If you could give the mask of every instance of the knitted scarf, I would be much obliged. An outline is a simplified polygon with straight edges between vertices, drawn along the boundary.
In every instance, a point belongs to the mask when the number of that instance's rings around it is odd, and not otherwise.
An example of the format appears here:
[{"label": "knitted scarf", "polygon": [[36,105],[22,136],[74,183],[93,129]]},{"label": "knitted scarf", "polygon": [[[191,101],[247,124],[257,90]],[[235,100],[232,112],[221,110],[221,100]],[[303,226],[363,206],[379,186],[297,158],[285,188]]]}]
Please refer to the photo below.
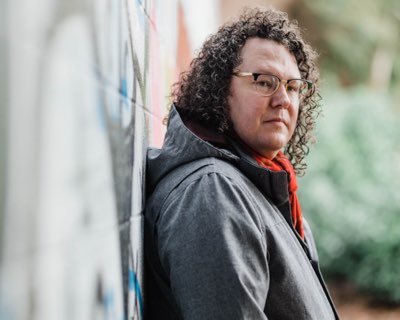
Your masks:
[{"label": "knitted scarf", "polygon": [[272,171],[285,171],[288,175],[288,179],[289,199],[291,207],[291,211],[293,226],[303,240],[304,240],[304,231],[302,217],[302,213],[299,200],[297,194],[297,190],[298,188],[296,176],[292,165],[287,157],[280,151],[279,151],[277,155],[271,160],[253,152],[252,156],[256,160],[259,165]]}]

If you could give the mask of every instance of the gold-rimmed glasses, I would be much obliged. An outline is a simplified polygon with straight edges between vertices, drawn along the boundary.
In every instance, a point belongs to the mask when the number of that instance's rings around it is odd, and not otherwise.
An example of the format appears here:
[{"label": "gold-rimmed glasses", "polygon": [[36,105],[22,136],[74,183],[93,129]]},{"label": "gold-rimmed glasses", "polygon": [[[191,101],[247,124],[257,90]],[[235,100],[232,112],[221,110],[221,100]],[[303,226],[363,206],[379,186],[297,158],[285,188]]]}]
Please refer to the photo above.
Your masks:
[{"label": "gold-rimmed glasses", "polygon": [[295,79],[281,80],[278,76],[271,74],[265,73],[239,72],[239,71],[232,74],[238,77],[246,77],[253,76],[253,83],[257,92],[258,92],[263,96],[272,96],[278,89],[281,83],[285,87],[286,91],[291,98],[298,98],[300,99],[304,97],[312,91],[314,86],[312,82],[308,80],[302,79]]}]

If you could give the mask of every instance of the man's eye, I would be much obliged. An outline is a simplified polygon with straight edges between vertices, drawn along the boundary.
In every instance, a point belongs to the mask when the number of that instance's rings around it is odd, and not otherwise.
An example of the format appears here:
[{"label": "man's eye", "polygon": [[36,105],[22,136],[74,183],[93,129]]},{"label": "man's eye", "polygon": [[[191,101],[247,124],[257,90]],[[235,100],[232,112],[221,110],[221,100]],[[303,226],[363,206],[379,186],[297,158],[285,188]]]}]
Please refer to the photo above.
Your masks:
[{"label": "man's eye", "polygon": [[290,81],[287,86],[287,91],[295,92],[299,92],[300,90],[301,85],[300,84],[298,81]]},{"label": "man's eye", "polygon": [[275,84],[271,81],[266,81],[262,80],[264,81],[256,81],[256,85],[261,87],[268,88],[272,88],[274,85]]},{"label": "man's eye", "polygon": [[287,90],[293,92],[299,92],[299,86],[297,86],[289,85],[288,87],[287,85]]}]

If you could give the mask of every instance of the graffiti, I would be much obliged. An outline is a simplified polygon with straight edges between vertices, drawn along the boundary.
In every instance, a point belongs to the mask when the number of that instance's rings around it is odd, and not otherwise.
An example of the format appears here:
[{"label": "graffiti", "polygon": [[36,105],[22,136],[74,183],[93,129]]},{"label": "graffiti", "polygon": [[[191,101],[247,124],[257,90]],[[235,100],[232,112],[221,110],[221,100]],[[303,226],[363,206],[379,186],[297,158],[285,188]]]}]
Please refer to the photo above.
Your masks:
[{"label": "graffiti", "polygon": [[134,271],[133,270],[129,270],[129,287],[130,291],[134,291],[134,292],[137,297],[136,301],[135,299],[135,304],[138,303],[139,307],[136,304],[135,309],[140,311],[141,318],[143,315],[143,308],[144,310],[143,304],[143,300],[141,291],[140,284],[136,275]]},{"label": "graffiti", "polygon": [[[137,263],[141,260],[137,255],[134,260],[131,254],[129,269],[129,289],[130,305],[128,315],[130,319],[143,319],[144,311],[144,304],[142,291],[141,286],[142,280],[141,282],[137,274],[138,270],[140,270]],[[140,252],[136,249],[136,255]],[[134,249],[129,252],[134,253]]]},{"label": "graffiti", "polygon": [[0,73],[1,108],[0,131],[0,206],[0,318],[12,320],[85,319],[143,319],[145,298],[143,284],[143,222],[145,154],[148,144],[161,146],[165,129],[162,123],[169,100],[170,86],[189,62],[190,48],[181,1],[175,0],[90,0],[86,1],[72,0],[3,0],[3,8],[9,18],[1,21],[6,25],[0,32],[0,54],[8,60],[0,61],[1,69],[9,71]]}]

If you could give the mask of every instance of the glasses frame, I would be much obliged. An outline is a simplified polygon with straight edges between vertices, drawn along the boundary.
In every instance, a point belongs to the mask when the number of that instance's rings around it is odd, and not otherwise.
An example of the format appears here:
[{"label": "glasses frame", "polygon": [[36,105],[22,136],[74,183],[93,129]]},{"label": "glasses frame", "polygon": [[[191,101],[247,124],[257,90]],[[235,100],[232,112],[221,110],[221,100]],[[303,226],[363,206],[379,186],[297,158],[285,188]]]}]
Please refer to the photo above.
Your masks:
[{"label": "glasses frame", "polygon": [[267,95],[260,92],[262,96],[264,96],[268,97],[274,95],[278,90],[281,84],[283,85],[286,91],[287,91],[287,86],[290,81],[295,80],[300,80],[306,83],[307,83],[307,89],[306,93],[302,94],[299,94],[300,99],[310,93],[312,94],[314,87],[314,83],[311,81],[304,79],[295,78],[286,80],[281,79],[277,76],[273,74],[269,73],[261,73],[245,72],[237,71],[232,74],[238,77],[243,77],[252,76],[255,82],[256,80],[257,82],[258,77],[262,75],[266,75],[276,77],[279,81],[279,83],[275,90],[270,94]]}]

